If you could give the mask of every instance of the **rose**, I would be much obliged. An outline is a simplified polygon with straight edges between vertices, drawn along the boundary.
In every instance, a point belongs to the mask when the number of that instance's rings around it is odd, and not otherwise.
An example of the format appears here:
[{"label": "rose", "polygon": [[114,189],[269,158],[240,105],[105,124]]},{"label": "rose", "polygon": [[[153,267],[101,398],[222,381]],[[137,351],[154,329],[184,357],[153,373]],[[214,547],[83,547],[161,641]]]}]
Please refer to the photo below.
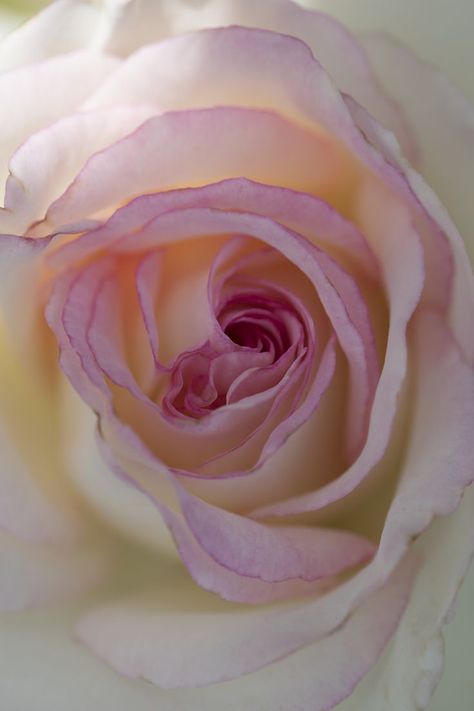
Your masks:
[{"label": "rose", "polygon": [[[410,585],[412,563],[407,559],[400,569],[396,567],[409,543],[408,538],[422,532],[433,513],[447,513],[454,508],[471,475],[467,459],[468,439],[465,433],[472,407],[472,386],[468,370],[458,354],[458,344],[446,335],[451,327],[464,350],[465,358],[472,353],[463,319],[469,296],[470,278],[461,246],[452,226],[439,209],[435,199],[399,155],[393,140],[348,97],[345,102],[368,142],[366,144],[351,122],[345,106],[313,59],[303,75],[301,62],[310,55],[299,43],[271,34],[235,29],[197,35],[163,45],[139,56],[138,61],[162,59],[157,65],[163,73],[156,85],[162,108],[175,108],[173,102],[186,95],[186,102],[203,101],[214,104],[213,89],[221,100],[248,107],[250,99],[292,118],[290,126],[264,111],[218,109],[184,115],[185,119],[192,115],[197,123],[183,123],[183,114],[169,114],[151,119],[129,137],[91,159],[81,173],[79,169],[88,156],[145,120],[154,111],[150,87],[137,85],[137,78],[147,73],[133,74],[133,60],[102,87],[95,102],[139,101],[138,109],[118,109],[67,118],[27,140],[10,162],[13,175],[8,184],[7,205],[11,210],[3,215],[9,231],[19,234],[28,229],[28,239],[5,237],[3,244],[6,265],[16,261],[13,285],[8,279],[6,315],[10,338],[19,352],[26,343],[36,354],[35,364],[28,363],[30,396],[36,388],[44,408],[49,398],[51,417],[57,413],[62,386],[50,356],[54,345],[39,341],[39,333],[47,340],[41,318],[43,304],[48,301],[48,319],[62,349],[63,367],[86,400],[100,413],[99,439],[115,471],[152,497],[171,527],[191,573],[204,586],[232,599],[251,601],[276,599],[300,592],[320,594],[310,602],[272,612],[264,610],[243,615],[229,614],[229,605],[224,606],[219,617],[218,639],[226,627],[228,643],[203,634],[203,622],[207,631],[210,618],[194,615],[185,631],[191,646],[183,650],[176,633],[182,618],[145,615],[144,607],[112,608],[94,613],[80,623],[81,636],[124,673],[142,674],[164,684],[208,682],[245,672],[319,639],[318,643],[292,655],[272,669],[283,669],[285,691],[293,696],[282,697],[277,680],[258,694],[264,707],[276,707],[271,695],[277,694],[283,708],[323,706],[337,702],[373,663],[398,622],[408,595],[412,599],[405,621],[419,606],[433,569],[443,557],[452,537],[460,535],[457,527],[468,526],[466,504],[436,532],[432,525],[417,545],[422,554],[413,589]],[[218,234],[239,233],[247,236],[219,245],[211,294],[215,314],[229,341],[237,341],[230,350],[214,339],[208,339],[198,351],[175,358],[171,375],[157,384],[165,394],[163,401],[167,415],[189,430],[190,416],[200,425],[199,447],[207,436],[206,447],[213,448],[208,466],[216,463],[223,440],[205,434],[202,423],[217,421],[228,439],[234,437],[239,408],[230,409],[232,418],[229,429],[223,427],[219,397],[238,392],[239,382],[251,384],[251,379],[236,381],[242,373],[242,353],[235,346],[254,345],[256,337],[267,341],[262,353],[249,352],[258,378],[253,384],[253,423],[236,455],[240,455],[264,418],[255,403],[265,392],[273,408],[270,432],[249,470],[269,454],[273,478],[279,466],[283,474],[278,484],[291,490],[280,489],[275,496],[275,480],[260,482],[266,465],[244,479],[247,491],[232,486],[232,505],[216,488],[229,488],[225,478],[208,486],[196,480],[204,500],[194,497],[190,480],[159,471],[140,440],[146,439],[149,449],[154,446],[146,432],[149,417],[157,415],[147,404],[146,417],[137,418],[148,385],[146,363],[136,364],[131,355],[119,361],[120,345],[116,340],[120,325],[115,319],[127,315],[127,335],[133,327],[136,342],[141,340],[134,309],[141,306],[152,346],[156,338],[149,304],[158,286],[156,276],[163,253],[157,241],[201,236],[199,257],[206,272],[209,256],[217,256],[203,237],[211,231]],[[322,457],[322,445],[307,439],[299,418],[313,411],[320,396],[336,406],[336,412],[319,407],[324,416],[316,428],[311,422],[310,435],[322,432],[323,425],[348,421],[346,433],[323,431],[328,443],[336,435],[346,448],[337,454],[355,463],[350,471],[356,472],[366,451],[371,450],[374,458],[367,467],[370,471],[383,453],[383,423],[389,421],[390,407],[398,412],[397,427],[390,432],[392,454],[401,441],[409,443],[403,468],[398,460],[389,468],[386,454],[379,469],[365,485],[375,486],[381,478],[386,489],[389,474],[397,479],[397,489],[388,502],[364,511],[365,533],[382,536],[375,559],[346,584],[333,579],[322,583],[327,593],[321,595],[321,583],[313,580],[319,576],[331,577],[349,565],[362,562],[370,549],[365,539],[347,533],[335,533],[323,525],[342,521],[346,529],[361,533],[362,513],[351,493],[353,474],[341,476],[309,496],[299,498],[306,508],[318,507],[332,498],[346,494],[344,511],[330,511],[327,518],[319,521],[319,527],[289,528],[287,524],[260,524],[249,517],[227,513],[229,508],[245,514],[251,505],[273,503],[272,496],[277,502],[270,513],[294,513],[295,495],[305,490],[307,481],[288,480],[288,460],[294,465],[297,452],[287,451],[293,442]],[[270,176],[271,182],[313,191],[323,196],[362,228],[370,243],[369,249],[358,231],[317,200],[235,178],[208,188],[165,193],[151,198],[139,198],[128,204],[138,187],[149,193],[147,155],[138,154],[143,137],[148,152],[151,140],[160,140],[160,130],[167,140],[159,145],[162,163],[171,138],[179,137],[165,171],[152,175],[153,188],[176,187],[178,170],[193,184],[209,183],[214,171],[224,171],[215,177],[233,178],[225,172],[244,165],[246,177]],[[16,542],[13,557],[18,573],[30,576],[29,590],[37,602],[47,596],[66,593],[73,582],[73,573],[83,581],[82,561],[90,574],[96,573],[97,561],[91,561],[85,543],[81,550],[82,559],[72,559],[70,549],[66,550],[70,571],[65,566],[65,558],[57,548],[48,552],[42,565],[32,570],[26,557],[30,548]],[[19,503],[5,509],[5,521],[12,533],[38,541],[40,528],[44,540],[71,533],[70,517],[60,519],[53,502],[32,491],[26,476],[17,475],[4,489],[24,505],[27,495],[30,507],[28,520],[18,519]],[[189,351],[188,341],[175,343],[179,331],[170,314],[186,318],[186,310],[179,311],[183,288],[197,297],[203,291],[199,271],[191,282],[182,251],[168,247],[164,275],[172,272],[174,281],[165,285],[160,301],[159,325],[169,355]],[[366,78],[352,87],[353,94],[362,91],[365,102],[399,133],[407,150],[411,150],[409,137],[398,114]],[[349,405],[337,408],[337,393],[327,390],[331,397],[322,394],[326,387],[343,387],[342,373],[332,374],[332,345],[336,338],[350,367]],[[403,381],[411,385],[404,371],[404,331],[408,320],[408,372],[413,381],[415,406],[410,419],[409,436],[402,431],[406,416],[402,400],[395,409],[393,397]],[[434,633],[431,619],[416,637],[407,637],[402,623],[394,642],[394,658],[400,663],[399,644],[411,659],[420,654]],[[173,74],[172,82],[166,79],[166,60],[198,56],[197,50],[205,50],[206,71],[191,77]],[[305,36],[321,27],[347,42],[340,29],[320,17],[304,15],[287,5],[285,23],[304,17],[305,24],[296,23]],[[453,572],[435,586],[440,608],[447,606],[468,552],[459,545],[459,557],[452,561]],[[169,439],[160,438],[160,457],[169,465],[192,468],[197,453],[174,446],[164,451]],[[458,259],[453,279],[457,289],[451,314],[441,316],[430,307],[443,308],[450,294],[446,272],[450,255]],[[421,682],[415,669],[417,702],[425,703],[437,675],[431,664]],[[241,130],[240,139],[250,145],[251,136],[259,135],[258,152],[254,153],[243,143],[228,157],[230,129]],[[367,318],[367,309],[375,325],[385,363],[380,379]],[[272,360],[284,365],[275,384],[271,393],[264,381],[273,347]],[[371,628],[364,636],[362,660],[343,657],[352,644],[361,644],[359,630],[370,622]],[[249,47],[257,55],[262,74],[258,77],[241,74],[249,60]],[[217,382],[209,376],[216,362],[216,372],[233,375],[215,394],[208,389]],[[139,303],[134,303],[127,281],[136,260]],[[67,422],[67,449],[70,453],[72,438],[78,436],[79,415]],[[74,62],[61,57],[59,78],[67,80],[75,70]],[[111,40],[117,51],[128,49],[120,45],[134,33],[121,37],[119,17]],[[106,472],[99,473],[98,462],[91,496],[97,500]],[[383,299],[383,287],[390,305],[389,319],[383,311],[376,322],[377,306]],[[440,469],[446,465],[447,447],[453,472],[446,488]],[[189,339],[201,325],[190,318],[180,338]],[[206,664],[195,664],[193,639],[199,641]],[[280,145],[293,148],[285,163],[274,159]],[[39,473],[49,471],[51,463],[38,458],[38,452],[32,451]],[[129,658],[125,640],[140,633],[138,645]],[[206,162],[194,160],[181,164],[191,149],[200,151]],[[95,452],[86,432],[80,444],[89,457]],[[392,218],[381,244],[379,217]],[[28,276],[35,299],[27,306],[24,291]],[[370,703],[380,703],[381,686],[372,685]],[[21,314],[22,332],[13,331],[11,314]],[[409,222],[416,219],[416,227],[422,234],[425,253],[423,260],[418,237]],[[310,96],[318,98],[318,102],[308,102],[304,79],[315,83]],[[18,605],[18,593],[26,590],[20,579],[9,601]],[[287,679],[298,671],[298,692],[288,688]],[[204,145],[210,115],[213,119],[212,144]],[[332,446],[326,468],[334,466],[333,475],[339,474],[334,459],[336,449]],[[58,164],[56,147],[65,145],[67,160]],[[90,175],[100,179],[100,192],[91,193]],[[315,683],[313,667],[316,653],[324,658],[318,662],[319,683]],[[397,684],[397,674],[407,674],[406,668],[391,671],[390,684]],[[412,694],[414,683],[398,687],[398,694]],[[21,113],[28,134],[35,131],[27,122],[37,118]],[[338,632],[332,633],[352,609],[357,610]],[[278,20],[276,3],[264,24]],[[264,253],[249,234],[272,247]],[[131,509],[136,491],[127,491],[127,510]],[[37,432],[39,423],[31,406],[32,429]],[[104,81],[96,67],[90,83]],[[380,408],[367,429],[366,411],[376,412]],[[57,202],[53,199],[73,180],[73,184]],[[117,309],[119,291],[128,310]],[[244,37],[247,43],[245,57],[238,53]],[[62,113],[69,97],[62,94],[59,109]],[[128,203],[108,220],[118,202]],[[266,681],[265,671],[255,676],[256,684]],[[410,702],[400,695],[395,703],[407,707]],[[124,400],[125,385],[132,391],[133,399]],[[380,281],[374,269],[376,260],[384,276]],[[311,137],[316,120],[324,129]],[[46,452],[50,458],[60,455],[53,446]],[[281,442],[293,428],[297,430],[285,445]],[[163,625],[171,628],[164,647]],[[441,543],[434,552],[432,536],[438,536]],[[207,412],[211,398],[217,417]],[[210,148],[221,149],[217,163]],[[256,278],[263,268],[271,279]],[[432,383],[441,380],[433,400]],[[120,158],[121,175],[112,173]],[[315,171],[316,157],[323,166],[322,172]],[[447,373],[450,378],[449,388],[441,385]],[[47,389],[41,389],[47,373],[50,378]],[[158,476],[166,492],[156,490]],[[190,434],[180,434],[181,440],[189,443]],[[11,393],[13,403],[19,402],[19,393]],[[325,311],[314,301],[316,291]],[[141,345],[134,357],[146,355]],[[294,403],[294,412],[288,417],[289,402]],[[278,94],[271,91],[278,76]],[[200,140],[192,144],[193,128]],[[55,111],[55,102],[49,102],[46,109]],[[229,370],[234,358],[237,375]],[[18,141],[17,124],[11,142]],[[423,285],[423,305],[417,299]],[[54,494],[58,497],[59,483],[54,482]],[[200,75],[205,77],[204,86],[198,87]],[[293,493],[293,502],[280,501]],[[366,436],[373,443],[363,449]],[[121,391],[109,381],[121,382]],[[131,364],[138,376],[132,381]],[[454,402],[457,412],[446,411]],[[347,663],[349,672],[342,676],[342,669]],[[348,67],[340,81],[348,80]],[[403,292],[400,288],[401,275],[405,280]],[[93,217],[101,223],[83,222]],[[304,131],[293,125],[304,122]],[[84,461],[75,467],[84,472]],[[135,96],[127,95],[127,71],[129,89]],[[95,539],[94,552],[97,557],[99,550]],[[39,118],[50,123],[51,115]],[[123,184],[132,177],[131,188]],[[92,296],[90,307],[83,301]],[[28,373],[17,375],[23,382]],[[53,397],[47,392],[54,383]],[[280,67],[282,55],[288,63]],[[317,240],[318,251],[309,240]],[[390,337],[386,345],[386,323]],[[222,76],[215,78],[214,66]],[[17,299],[19,282],[23,291]],[[54,431],[54,441],[58,441],[58,431]],[[346,481],[351,485],[341,493]],[[369,146],[374,143],[380,155]],[[424,262],[426,277],[420,271]],[[24,436],[28,423],[22,423]],[[369,513],[375,520],[366,522]],[[317,539],[317,557],[313,539]],[[245,402],[244,396],[234,402]],[[262,367],[261,356],[267,358]],[[242,547],[250,539],[251,546]],[[58,570],[61,577],[58,591]]]}]

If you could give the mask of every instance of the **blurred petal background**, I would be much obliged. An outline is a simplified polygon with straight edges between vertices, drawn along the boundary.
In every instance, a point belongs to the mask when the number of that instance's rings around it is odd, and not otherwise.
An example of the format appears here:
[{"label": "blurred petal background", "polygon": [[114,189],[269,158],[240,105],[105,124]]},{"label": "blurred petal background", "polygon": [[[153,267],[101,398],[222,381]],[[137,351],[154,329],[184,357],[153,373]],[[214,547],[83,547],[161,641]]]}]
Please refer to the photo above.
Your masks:
[{"label": "blurred petal background", "polygon": [[[70,638],[67,630],[78,609],[70,606],[60,610],[36,611],[0,616],[0,692],[1,708],[10,711],[63,711],[66,704],[69,711],[82,711],[86,709],[152,711],[159,707],[165,711],[178,708],[169,696],[149,685],[120,678]],[[474,45],[472,38],[474,23],[474,0],[339,0],[301,0],[303,4],[320,9],[334,15],[355,31],[384,30],[404,41],[424,59],[435,64],[460,87],[466,96],[474,103]],[[446,670],[441,682],[429,706],[428,711],[472,711],[474,697],[473,650],[474,630],[474,568],[472,567],[460,592],[455,619],[445,628]],[[45,0],[0,0],[0,39],[30,15],[48,4]],[[178,709],[190,708],[183,697]]]}]

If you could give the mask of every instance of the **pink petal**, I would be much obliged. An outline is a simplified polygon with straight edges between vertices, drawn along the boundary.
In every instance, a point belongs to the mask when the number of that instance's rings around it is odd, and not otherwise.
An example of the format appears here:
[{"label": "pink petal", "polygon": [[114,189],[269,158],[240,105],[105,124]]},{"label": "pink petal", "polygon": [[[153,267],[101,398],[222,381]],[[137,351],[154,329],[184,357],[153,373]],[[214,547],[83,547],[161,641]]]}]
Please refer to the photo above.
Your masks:
[{"label": "pink petal", "polygon": [[56,288],[47,310],[48,319],[58,338],[61,349],[61,362],[63,368],[78,391],[97,412],[105,413],[112,401],[112,394],[105,379],[105,375],[129,391],[131,397],[121,394],[122,405],[118,409],[119,415],[131,421],[134,427],[153,449],[158,449],[160,459],[166,462],[169,458],[184,457],[182,466],[186,465],[187,458],[192,457],[193,468],[200,459],[205,460],[227,446],[232,446],[242,438],[241,429],[250,431],[256,427],[271,406],[274,392],[268,391],[247,403],[237,403],[220,412],[216,411],[199,427],[194,427],[187,432],[183,427],[177,428],[175,423],[168,423],[162,414],[160,408],[141,391],[120,354],[124,347],[116,340],[120,335],[120,328],[114,320],[113,299],[105,289],[108,283],[113,290],[113,285],[108,280],[112,273],[113,264],[110,258],[93,263],[74,276],[68,275],[57,282]]},{"label": "pink petal", "polygon": [[[455,342],[450,339],[439,316],[432,312],[420,312],[414,333],[417,371],[416,375],[415,410],[411,442],[400,484],[387,519],[381,545],[374,561],[347,583],[310,603],[278,611],[269,628],[274,634],[279,630],[287,644],[308,644],[308,633],[319,639],[319,634],[327,635],[361,599],[367,599],[370,589],[381,584],[416,535],[424,529],[434,514],[448,514],[458,504],[463,490],[473,479],[473,451],[469,428],[473,418],[472,402],[473,374],[461,359]],[[90,625],[86,637],[96,649],[124,672],[138,669],[116,655],[117,647],[112,643],[113,652],[104,635],[99,642],[93,635],[96,625]],[[189,676],[170,682],[169,677],[149,677],[159,683],[204,683],[216,678]],[[210,568],[199,582],[212,590],[216,584],[215,569]],[[250,629],[256,633],[256,638],[259,642],[262,636],[255,619],[251,619]],[[146,663],[141,656],[138,674],[151,674],[150,667],[144,672],[143,667]],[[445,472],[448,465],[453,467],[453,477],[446,481]],[[189,562],[190,567],[199,562],[199,549]],[[371,620],[365,634],[380,628]],[[279,649],[273,637],[269,649]],[[117,623],[116,612],[112,611],[110,619]],[[245,644],[251,649],[249,637],[245,636]],[[359,654],[365,647],[359,643]],[[339,660],[342,652],[339,647],[337,655]],[[368,609],[374,611],[373,600]],[[427,459],[427,452],[432,452],[433,456]],[[433,451],[433,442],[437,443],[437,449]],[[325,632],[318,625],[324,623]],[[351,659],[360,659],[356,653]],[[337,686],[340,691],[340,673]],[[148,661],[148,644],[145,653]],[[95,622],[99,624],[99,612]],[[242,673],[241,666],[236,672]]]},{"label": "pink petal", "polygon": [[[92,157],[62,197],[53,203],[47,213],[47,220],[52,225],[59,225],[89,216],[107,207],[114,207],[122,201],[147,192],[168,190],[177,186],[192,187],[214,182],[226,178],[243,176],[263,183],[280,184],[307,192],[315,192],[322,197],[330,195],[336,189],[341,196],[341,182],[347,174],[345,162],[333,139],[298,127],[272,112],[251,110],[243,108],[217,108],[171,113],[150,119],[131,135]],[[160,155],[160,162],[155,161],[155,155]]]},{"label": "pink petal", "polygon": [[344,263],[348,262],[362,270],[365,276],[375,280],[379,277],[379,267],[365,238],[354,226],[320,198],[277,186],[256,183],[246,178],[235,178],[198,188],[191,188],[147,195],[136,198],[113,214],[108,221],[89,236],[85,236],[52,255],[50,259],[53,266],[61,267],[71,259],[96,252],[99,241],[106,244],[131,231],[136,231],[158,215],[180,208],[205,207],[226,210],[240,210],[268,217],[302,235],[325,251]]},{"label": "pink petal", "polygon": [[[180,610],[176,603],[165,613],[147,609],[133,600],[119,604],[104,606],[84,616],[77,627],[80,639],[124,675],[133,678],[144,678],[165,688],[202,686],[238,677],[276,661],[276,665],[260,673],[255,679],[259,689],[257,697],[271,708],[280,708],[285,698],[284,708],[309,708],[320,711],[330,708],[351,692],[358,681],[374,664],[397,625],[406,605],[413,580],[413,563],[408,561],[398,569],[384,587],[369,598],[339,630],[327,636],[330,629],[320,617],[318,623],[307,609],[306,634],[299,639],[293,634],[281,636],[278,621],[291,614],[288,608],[271,610],[215,612]],[[239,704],[243,702],[242,693],[247,686],[240,684]],[[288,655],[303,644],[309,645],[302,651]]]},{"label": "pink petal", "polygon": [[344,392],[342,392],[343,373],[337,369],[331,383],[324,394],[313,413],[303,424],[284,441],[279,443],[278,449],[247,476],[199,478],[177,474],[187,489],[208,502],[235,512],[245,513],[261,506],[277,502],[299,493],[311,491],[336,477],[343,468],[345,461],[340,443],[340,423],[344,413],[345,405]]},{"label": "pink petal", "polygon": [[[367,407],[369,379],[368,371],[374,371],[374,356],[370,363],[370,350],[367,364],[361,337],[350,319],[337,291],[325,275],[318,262],[330,271],[332,280],[336,280],[339,290],[345,293],[349,285],[347,279],[343,285],[344,274],[333,264],[327,266],[321,253],[300,237],[265,218],[249,215],[212,210],[174,211],[158,217],[141,232],[134,234],[133,239],[123,238],[113,247],[115,251],[143,250],[182,240],[192,232],[193,238],[214,234],[218,235],[236,231],[254,236],[277,248],[300,268],[314,284],[333,323],[349,361],[355,384],[360,380],[363,385],[355,387],[353,396],[356,409]],[[222,419],[228,412],[216,412],[198,427],[200,434],[204,426],[215,437],[216,426],[220,427],[221,437],[220,446],[225,447],[222,439],[223,429],[228,429]],[[91,287],[86,285],[87,294],[75,296],[74,318],[66,315],[66,321],[77,331],[76,316],[80,317],[86,299],[94,299]],[[357,307],[353,306],[348,309],[365,332],[366,348],[374,348],[364,320],[363,311],[357,312]],[[196,447],[210,444],[194,438],[198,429],[193,426],[193,470],[196,468]],[[238,433],[235,417],[240,408],[236,402],[229,422],[234,434]],[[254,429],[255,423],[250,423],[248,411],[243,414],[247,428]],[[161,439],[169,448],[171,444],[170,433]],[[70,294],[75,294],[82,284],[79,280]],[[71,250],[80,250],[81,244],[72,244]],[[149,435],[156,441],[159,429]],[[312,262],[305,257],[307,252],[313,258]],[[72,302],[69,298],[67,309],[72,308]],[[87,367],[93,367],[89,357]],[[354,294],[351,290],[351,300],[354,301]],[[204,459],[213,455],[210,451]],[[125,381],[114,378],[118,383]],[[95,247],[100,244],[96,238]],[[183,463],[179,468],[187,468]]]},{"label": "pink petal", "polygon": [[267,582],[281,582],[291,578],[299,578],[309,581],[338,574],[343,570],[366,561],[373,551],[373,544],[349,533],[332,529],[323,529],[286,526],[275,527],[264,525],[212,506],[180,489],[179,494],[183,514],[190,529],[200,544],[213,559],[221,565],[243,576],[260,579]]},{"label": "pink petal", "polygon": [[[336,610],[348,609],[371,589],[382,582],[402,557],[413,538],[424,530],[435,515],[445,515],[452,512],[459,503],[463,491],[473,480],[473,462],[474,454],[470,429],[473,416],[473,397],[474,379],[472,371],[462,360],[455,342],[450,339],[440,317],[434,312],[420,312],[414,331],[417,375],[414,397],[415,407],[411,438],[400,481],[387,517],[379,549],[373,561],[351,580],[321,599],[309,604],[314,613],[322,607],[329,606],[326,614],[334,614]],[[171,527],[190,571],[201,585],[233,599],[245,599],[249,592],[232,580],[224,567],[218,568],[209,558],[207,564],[202,550],[184,528],[177,515],[163,510],[163,514]],[[209,525],[209,519],[198,517],[197,526]],[[221,539],[207,541],[206,537],[206,545],[217,546]],[[447,465],[452,473],[448,481],[445,475]],[[234,557],[238,562],[240,553],[237,549]],[[291,623],[293,631],[297,622],[294,618]],[[218,514],[228,516],[224,511]]]},{"label": "pink petal", "polygon": [[[253,513],[259,516],[287,515],[304,511],[317,510],[352,493],[383,456],[392,432],[392,424],[398,408],[397,397],[406,375],[407,359],[406,329],[420,298],[424,281],[423,257],[419,237],[412,227],[410,218],[403,207],[374,185],[370,185],[365,194],[361,194],[359,209],[365,233],[370,240],[378,240],[390,306],[390,321],[385,360],[375,395],[371,413],[367,440],[359,456],[344,473],[322,488],[302,496],[268,506],[261,507]],[[381,233],[385,239],[380,240]]]},{"label": "pink petal", "polygon": [[[150,248],[164,242],[182,240],[189,236],[191,223],[193,239],[211,234],[240,233],[255,237],[275,248],[302,271],[313,284],[334,329],[348,361],[351,375],[351,406],[364,422],[364,408],[369,404],[369,376],[373,382],[376,359],[373,342],[367,329],[367,316],[363,317],[367,348],[369,352],[369,359],[364,352],[364,345],[359,332],[350,318],[339,292],[327,278],[325,257],[298,235],[287,230],[267,218],[243,213],[225,213],[217,210],[189,209],[181,212],[175,211],[160,216],[149,223],[141,233],[134,234],[132,239],[123,238],[113,248],[116,252]],[[349,284],[342,287],[344,275],[335,264],[331,264],[331,277],[344,293]],[[355,290],[351,289],[352,300],[356,295]],[[359,298],[361,310],[360,315],[364,310]],[[352,313],[357,306],[348,309]]]},{"label": "pink petal", "polygon": [[[83,399],[94,411],[98,411],[102,408],[106,391],[103,383],[99,380],[100,384],[99,389],[93,384],[84,369],[78,353],[71,347],[71,343],[64,327],[63,316],[64,309],[71,289],[78,277],[75,271],[71,271],[56,279],[45,310],[45,317],[56,337],[60,353],[59,362],[62,369]],[[82,315],[89,313],[90,311],[82,311]]]},{"label": "pink petal", "polygon": [[[350,191],[349,183],[355,167],[354,158],[376,175],[407,202],[419,222],[423,225],[422,234],[429,259],[444,245],[445,256],[450,257],[445,237],[429,214],[430,206],[425,206],[413,181],[409,185],[403,170],[398,170],[388,161],[384,151],[375,150],[354,122],[340,94],[304,44],[297,40],[262,31],[234,28],[228,45],[236,51],[226,61],[241,82],[240,72],[235,72],[236,61],[242,62],[242,76],[248,77],[249,67],[245,69],[250,51],[247,45],[259,52],[259,65],[271,67],[274,84],[269,81],[257,87],[255,93],[266,97],[264,106],[283,112],[294,120],[303,115],[305,126],[316,131],[322,140],[320,147],[320,161],[313,162],[313,171],[332,154],[331,165],[337,177],[337,192],[331,192],[331,177],[326,172],[327,182],[320,182],[321,176],[315,174],[313,186],[303,185],[302,176],[296,185],[294,176],[279,177],[278,166],[274,166],[272,181],[318,194],[340,206],[345,205],[341,186]],[[84,200],[81,210],[82,214],[100,207],[93,202],[85,201],[85,188],[79,189],[86,180],[102,180],[101,159],[94,160],[95,170],[91,167],[82,174],[77,183],[52,210],[51,219],[60,219],[64,222],[75,217],[66,210],[68,200],[71,210],[74,206],[74,192],[78,201]],[[113,195],[100,191],[104,198],[101,206],[125,199],[124,190],[129,197],[138,190],[165,189],[161,174],[156,174],[152,184],[139,182],[146,176],[134,174],[135,191],[123,184],[120,192],[117,177]],[[187,171],[193,185],[231,176],[228,169],[221,165],[220,176],[212,175],[201,167],[207,160],[197,154]],[[429,298],[431,304],[449,302],[449,293],[445,286],[449,281],[451,266],[448,258],[443,259],[439,266],[443,279],[439,285],[434,277]],[[265,182],[265,178],[249,171],[253,161],[246,157],[246,164],[239,173]],[[107,160],[122,160],[123,150],[118,149],[112,154],[107,156]],[[339,140],[341,147],[340,153],[330,141],[331,137]],[[180,185],[184,178],[174,175],[174,185]],[[131,154],[127,164],[129,171],[133,158]],[[196,165],[200,165],[200,175],[196,175]],[[238,143],[237,135],[228,139]],[[180,154],[180,165],[185,162],[184,157]],[[202,128],[200,145],[204,146]],[[256,76],[252,63],[251,76]],[[207,163],[212,152],[209,146]],[[219,153],[227,151],[224,145]],[[396,144],[393,136],[385,131]],[[215,33],[203,33],[213,37]],[[221,66],[216,60],[213,66]],[[140,166],[144,159],[140,156]],[[235,40],[237,48],[232,47]],[[217,42],[218,46],[227,44]]]}]

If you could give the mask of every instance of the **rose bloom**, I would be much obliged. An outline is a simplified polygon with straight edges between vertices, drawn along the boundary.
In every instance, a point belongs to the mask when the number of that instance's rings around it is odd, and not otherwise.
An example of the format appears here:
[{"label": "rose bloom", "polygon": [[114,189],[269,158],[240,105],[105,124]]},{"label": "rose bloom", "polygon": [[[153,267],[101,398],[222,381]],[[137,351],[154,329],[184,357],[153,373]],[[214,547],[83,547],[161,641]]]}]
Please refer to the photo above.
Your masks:
[{"label": "rose bloom", "polygon": [[[442,632],[473,551],[474,405],[474,281],[459,229],[467,236],[472,224],[473,113],[462,97],[435,71],[387,36],[371,35],[358,40],[334,19],[283,0],[130,1],[103,5],[59,0],[5,39],[0,47],[2,118],[0,161],[6,196],[0,213],[1,333],[0,607],[8,612],[49,605],[50,612],[11,617],[12,630],[28,639],[23,654],[41,658],[59,634],[64,655],[81,659],[81,671],[70,668],[81,697],[62,700],[69,709],[131,707],[141,678],[167,691],[146,687],[146,708],[304,710],[351,709],[409,711],[426,707],[442,672]],[[5,686],[9,709],[42,709],[41,691],[25,678],[23,690]],[[107,675],[101,699],[92,691],[98,675]]]}]

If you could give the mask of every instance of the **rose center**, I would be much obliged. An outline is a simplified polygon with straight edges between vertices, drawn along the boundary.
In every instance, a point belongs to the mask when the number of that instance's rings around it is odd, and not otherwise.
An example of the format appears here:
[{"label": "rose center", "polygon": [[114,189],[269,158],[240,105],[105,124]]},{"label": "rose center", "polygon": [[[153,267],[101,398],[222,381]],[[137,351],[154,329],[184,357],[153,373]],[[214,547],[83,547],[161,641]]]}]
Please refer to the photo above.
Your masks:
[{"label": "rose center", "polygon": [[210,339],[195,349],[183,353],[176,359],[169,377],[169,386],[162,402],[164,411],[169,415],[199,419],[217,409],[235,402],[272,386],[276,378],[281,378],[305,345],[306,339],[305,330],[299,315],[293,305],[264,294],[240,293],[228,299],[216,309],[216,330]]}]

